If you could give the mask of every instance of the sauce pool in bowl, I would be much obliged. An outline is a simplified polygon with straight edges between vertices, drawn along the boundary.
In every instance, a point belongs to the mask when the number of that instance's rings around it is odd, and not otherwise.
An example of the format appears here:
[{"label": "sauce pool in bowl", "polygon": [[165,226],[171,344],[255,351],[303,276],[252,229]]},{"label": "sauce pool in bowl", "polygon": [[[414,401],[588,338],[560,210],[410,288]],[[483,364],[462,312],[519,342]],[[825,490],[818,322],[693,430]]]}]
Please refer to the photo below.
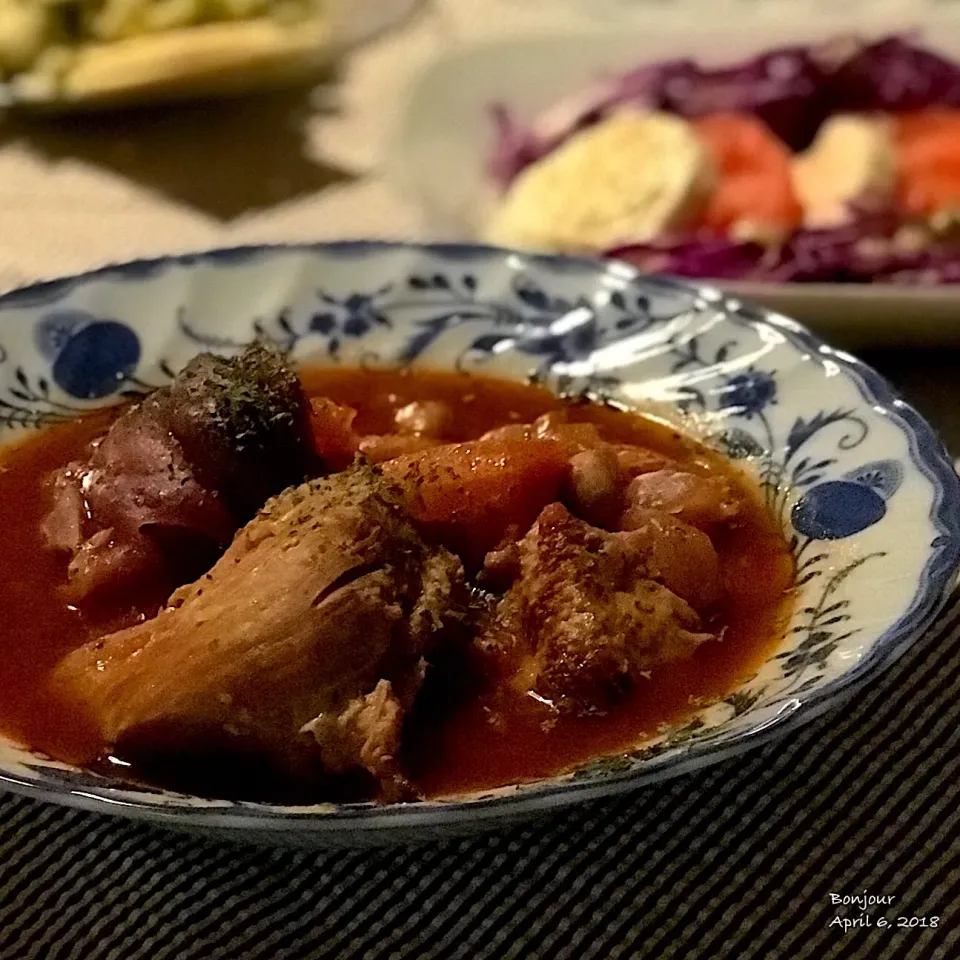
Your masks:
[{"label": "sauce pool in bowl", "polygon": [[[361,434],[388,434],[396,429],[396,412],[412,402],[438,401],[451,411],[445,442],[469,441],[497,427],[531,422],[549,411],[565,410],[571,421],[594,423],[605,440],[644,447],[680,462],[723,476],[740,493],[744,507],[735,523],[714,535],[726,593],[715,619],[721,625],[718,641],[701,644],[690,657],[654,669],[616,705],[599,716],[557,716],[527,690],[502,682],[484,665],[469,675],[452,675],[443,666],[427,685],[404,730],[405,757],[412,781],[426,798],[447,796],[556,775],[594,758],[619,754],[685,719],[706,704],[728,696],[757,670],[781,640],[790,612],[794,566],[780,529],[765,509],[753,484],[724,458],[654,419],[594,404],[568,402],[539,387],[484,377],[451,373],[309,368],[299,372],[306,392],[356,409],[355,430]],[[90,724],[50,689],[50,674],[62,657],[92,639],[155,615],[165,596],[126,596],[122,602],[79,610],[62,597],[63,561],[44,545],[40,527],[49,505],[42,478],[82,455],[89,441],[102,434],[118,411],[113,409],[50,428],[0,453],[0,525],[7,543],[0,560],[0,731],[15,740],[67,762],[90,766],[99,759],[102,746]],[[123,777],[137,779],[136,767],[122,769]]]}]

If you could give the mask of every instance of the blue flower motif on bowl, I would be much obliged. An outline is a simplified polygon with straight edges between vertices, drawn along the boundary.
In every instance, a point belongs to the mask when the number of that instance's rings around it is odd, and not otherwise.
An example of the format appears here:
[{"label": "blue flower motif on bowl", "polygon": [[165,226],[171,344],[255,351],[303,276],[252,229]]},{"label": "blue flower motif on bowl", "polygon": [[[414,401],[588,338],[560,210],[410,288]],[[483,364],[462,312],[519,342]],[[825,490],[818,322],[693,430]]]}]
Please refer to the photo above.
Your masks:
[{"label": "blue flower motif on bowl", "polygon": [[747,420],[760,414],[769,406],[776,403],[777,385],[774,373],[749,369],[748,371],[730,376],[723,391],[722,408],[736,411]]},{"label": "blue flower motif on bowl", "polygon": [[903,476],[903,469],[897,461],[888,460],[868,464],[852,471],[841,479],[820,483],[807,490],[793,506],[791,517],[793,528],[799,533],[811,539],[824,540],[844,539],[859,533],[883,519],[887,509],[886,502],[899,489]]}]

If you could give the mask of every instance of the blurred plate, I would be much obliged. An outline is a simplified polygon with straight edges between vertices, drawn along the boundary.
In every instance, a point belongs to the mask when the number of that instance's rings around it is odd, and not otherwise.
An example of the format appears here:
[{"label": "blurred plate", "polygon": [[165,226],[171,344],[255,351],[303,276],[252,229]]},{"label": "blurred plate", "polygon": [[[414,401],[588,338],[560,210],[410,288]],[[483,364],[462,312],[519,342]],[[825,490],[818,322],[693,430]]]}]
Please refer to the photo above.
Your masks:
[{"label": "blurred plate", "polygon": [[330,5],[338,12],[341,25],[341,39],[346,46],[356,47],[373,39],[405,22],[427,5],[428,0],[338,0]]},{"label": "blurred plate", "polygon": [[423,4],[423,0],[327,0],[325,15],[287,26],[268,18],[202,24],[109,43],[85,45],[77,50],[68,70],[59,78],[38,72],[21,74],[2,86],[5,102],[10,107],[56,112],[79,111],[179,99],[231,95],[309,80],[319,75],[351,51],[405,21]]},{"label": "blurred plate", "polygon": [[[643,31],[595,29],[577,35],[522,39],[479,45],[452,53],[432,64],[415,83],[387,158],[387,176],[421,208],[425,232],[444,241],[475,239],[495,197],[484,169],[493,130],[486,111],[490,103],[502,99],[527,118],[603,73],[685,54],[713,64],[740,59],[781,44],[821,41],[839,33],[856,31],[867,36],[879,36],[915,25],[896,16],[871,18],[869,30],[841,17],[783,23],[760,22],[742,16],[708,28],[684,27],[651,18]],[[770,284],[724,282],[716,285],[809,323],[844,345],[960,345],[960,287],[914,288],[833,284]],[[924,42],[960,59],[960,23],[945,19],[935,29],[924,30]]]}]

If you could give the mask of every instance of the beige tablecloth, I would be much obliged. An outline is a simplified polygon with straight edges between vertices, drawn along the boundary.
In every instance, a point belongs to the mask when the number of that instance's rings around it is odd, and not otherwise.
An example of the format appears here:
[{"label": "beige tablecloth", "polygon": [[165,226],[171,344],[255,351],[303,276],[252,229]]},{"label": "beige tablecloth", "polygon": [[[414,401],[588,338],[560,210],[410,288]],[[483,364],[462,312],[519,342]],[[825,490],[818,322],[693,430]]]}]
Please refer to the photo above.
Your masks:
[{"label": "beige tablecloth", "polygon": [[[120,116],[35,120],[0,118],[0,288],[84,269],[106,262],[227,244],[367,237],[411,237],[419,232],[417,212],[378,175],[378,160],[410,79],[439,51],[497,35],[578,29],[628,5],[624,0],[440,0],[429,0],[426,10],[413,21],[350,58],[335,88],[288,94],[255,102],[214,103]],[[798,15],[799,5],[818,10],[825,0],[638,0],[648,17],[720,17],[729,5]],[[876,10],[881,0],[871,0],[864,9]],[[888,0],[894,4],[921,0]]]}]

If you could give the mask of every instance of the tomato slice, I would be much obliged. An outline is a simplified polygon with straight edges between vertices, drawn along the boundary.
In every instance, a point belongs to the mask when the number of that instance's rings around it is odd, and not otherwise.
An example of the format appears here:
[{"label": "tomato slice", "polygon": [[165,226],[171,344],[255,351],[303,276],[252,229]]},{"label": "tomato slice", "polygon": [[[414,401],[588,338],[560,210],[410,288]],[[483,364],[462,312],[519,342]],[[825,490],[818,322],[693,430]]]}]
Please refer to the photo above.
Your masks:
[{"label": "tomato slice", "polygon": [[758,119],[735,113],[716,113],[694,121],[695,129],[713,157],[720,178],[708,204],[704,220],[705,226],[723,235],[742,233],[746,228],[759,235],[787,235],[802,223],[803,211],[794,191],[791,174],[791,156],[787,147]]},{"label": "tomato slice", "polygon": [[899,115],[894,120],[894,139],[898,163],[898,203],[901,210],[911,216],[925,218],[946,210],[960,209],[960,110],[947,108],[933,108]]}]

